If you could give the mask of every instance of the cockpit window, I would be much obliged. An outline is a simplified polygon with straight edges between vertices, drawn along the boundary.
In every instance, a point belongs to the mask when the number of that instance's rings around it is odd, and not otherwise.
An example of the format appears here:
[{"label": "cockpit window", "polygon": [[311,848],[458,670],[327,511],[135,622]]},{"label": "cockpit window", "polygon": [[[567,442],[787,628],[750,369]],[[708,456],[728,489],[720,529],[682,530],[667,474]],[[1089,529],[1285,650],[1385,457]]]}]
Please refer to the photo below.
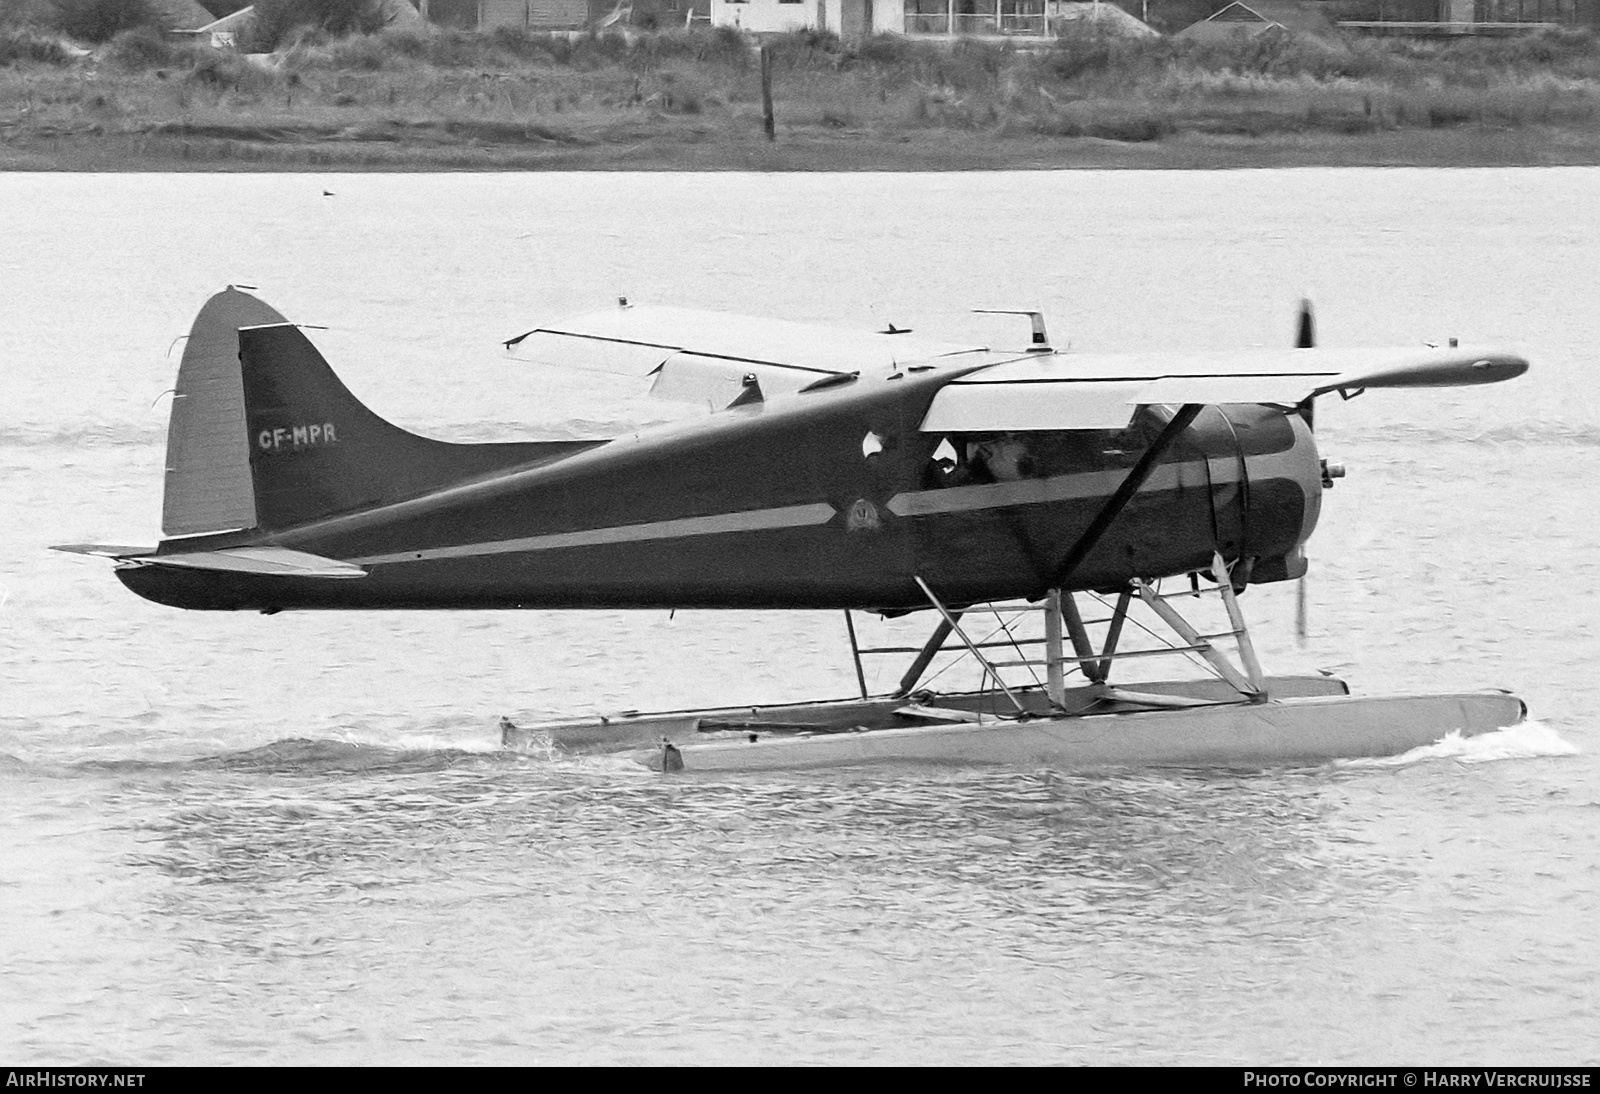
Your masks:
[{"label": "cockpit window", "polygon": [[1008,482],[1131,467],[1162,423],[1146,408],[1139,409],[1125,430],[1072,430],[952,434],[942,437],[930,456],[925,478],[927,487],[958,486]]}]

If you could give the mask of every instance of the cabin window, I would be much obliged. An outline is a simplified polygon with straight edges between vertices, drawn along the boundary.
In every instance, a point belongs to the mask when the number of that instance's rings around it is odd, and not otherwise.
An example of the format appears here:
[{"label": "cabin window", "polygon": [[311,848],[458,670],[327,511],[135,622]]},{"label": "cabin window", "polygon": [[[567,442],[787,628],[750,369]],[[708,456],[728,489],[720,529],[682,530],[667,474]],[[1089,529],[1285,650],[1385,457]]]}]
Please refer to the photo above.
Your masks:
[{"label": "cabin window", "polygon": [[1024,434],[1004,433],[967,441],[966,446],[967,465],[978,479],[994,482],[1011,482],[1034,477],[1039,465]]},{"label": "cabin window", "polygon": [[1139,410],[1125,430],[1072,430],[952,434],[942,438],[929,456],[923,476],[924,489],[1000,483],[1109,470],[1124,470],[1132,466],[1148,447],[1164,421],[1146,409]]},{"label": "cabin window", "polygon": [[1033,450],[1035,435],[1020,433],[955,434],[943,438],[930,455],[930,461],[924,478],[929,487],[977,485],[1042,477],[1041,466]]}]

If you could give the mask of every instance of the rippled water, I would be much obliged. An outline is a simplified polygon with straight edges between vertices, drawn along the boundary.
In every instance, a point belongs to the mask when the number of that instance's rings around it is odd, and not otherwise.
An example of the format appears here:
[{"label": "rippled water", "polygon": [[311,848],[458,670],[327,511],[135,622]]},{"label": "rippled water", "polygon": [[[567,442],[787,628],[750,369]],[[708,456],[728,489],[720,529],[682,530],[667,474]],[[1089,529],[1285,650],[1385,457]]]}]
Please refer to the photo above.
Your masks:
[{"label": "rippled water", "polygon": [[[1600,432],[1591,348],[1600,344],[1600,171],[1570,170],[793,176],[0,176],[0,758],[0,1056],[32,1062],[938,1062],[1595,1062],[1600,941],[1600,811],[1594,731]],[[312,332],[338,370],[380,413],[439,437],[592,436],[653,414],[632,382],[502,361],[497,342],[540,319],[630,298],[959,336],[1009,333],[964,308],[1044,304],[1057,340],[1092,349],[1285,343],[1299,294],[1315,295],[1327,344],[1490,338],[1519,344],[1536,362],[1525,379],[1487,391],[1374,394],[1318,413],[1325,450],[1348,463],[1313,542],[1312,637],[1296,646],[1288,590],[1260,587],[1245,599],[1268,665],[1279,672],[1333,667],[1363,692],[1503,685],[1527,697],[1536,722],[1505,735],[1309,771],[1106,773],[918,768],[666,780],[618,760],[508,755],[496,750],[495,719],[850,693],[842,624],[834,613],[183,614],[137,601],[98,562],[45,552],[52,541],[152,542],[175,339],[210,291],[243,282]]]}]

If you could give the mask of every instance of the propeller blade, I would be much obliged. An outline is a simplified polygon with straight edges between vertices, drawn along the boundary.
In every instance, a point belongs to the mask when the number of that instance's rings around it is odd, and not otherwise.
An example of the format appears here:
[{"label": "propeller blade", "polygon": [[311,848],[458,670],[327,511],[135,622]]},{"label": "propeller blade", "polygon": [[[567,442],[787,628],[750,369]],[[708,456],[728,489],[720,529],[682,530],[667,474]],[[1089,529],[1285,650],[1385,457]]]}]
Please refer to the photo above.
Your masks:
[{"label": "propeller blade", "polygon": [[[1312,303],[1309,298],[1302,298],[1300,302],[1297,323],[1295,346],[1299,349],[1309,349],[1315,347],[1315,323]],[[1309,427],[1315,429],[1314,416],[1314,396],[1299,404],[1298,411]],[[1301,608],[1303,611],[1303,577],[1299,595]],[[1304,636],[1302,627],[1299,633],[1303,642]]]},{"label": "propeller blade", "polygon": [[1301,349],[1315,348],[1315,323],[1312,302],[1307,298],[1303,298],[1300,303],[1295,346]]}]

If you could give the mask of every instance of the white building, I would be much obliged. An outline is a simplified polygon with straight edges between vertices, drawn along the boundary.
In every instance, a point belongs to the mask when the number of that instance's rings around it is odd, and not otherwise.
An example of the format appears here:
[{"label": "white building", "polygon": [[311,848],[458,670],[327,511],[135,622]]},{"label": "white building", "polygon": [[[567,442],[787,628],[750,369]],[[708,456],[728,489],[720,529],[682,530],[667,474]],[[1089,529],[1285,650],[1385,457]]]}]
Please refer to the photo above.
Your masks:
[{"label": "white building", "polygon": [[711,22],[713,26],[735,27],[748,32],[762,33],[812,29],[826,30],[849,37],[886,32],[900,32],[903,24],[899,0],[813,0],[711,0]]},{"label": "white building", "polygon": [[588,0],[414,0],[428,22],[463,30],[483,30],[500,27],[521,29],[582,28],[590,18]]},{"label": "white building", "polygon": [[1064,0],[711,0],[711,24],[760,33],[813,29],[828,30],[847,38],[879,33],[945,37],[962,36],[1049,36],[1053,25],[1084,18],[1104,24],[1109,32],[1155,34],[1153,30],[1115,5]]}]

